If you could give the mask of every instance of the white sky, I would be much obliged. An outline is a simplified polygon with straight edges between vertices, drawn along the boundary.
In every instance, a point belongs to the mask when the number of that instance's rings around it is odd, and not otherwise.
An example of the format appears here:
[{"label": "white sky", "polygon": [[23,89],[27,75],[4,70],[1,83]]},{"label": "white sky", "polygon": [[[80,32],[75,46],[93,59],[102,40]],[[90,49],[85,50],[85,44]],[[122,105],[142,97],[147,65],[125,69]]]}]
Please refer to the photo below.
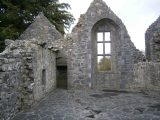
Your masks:
[{"label": "white sky", "polygon": [[[133,41],[135,45],[138,49],[143,50],[145,49],[144,35],[147,28],[157,19],[160,14],[160,0],[104,0],[106,3],[118,17],[122,20],[126,27],[128,31],[132,41]],[[85,13],[93,0],[58,0],[61,2],[68,3],[70,4],[72,9],[70,11],[76,19],[75,24],[76,24],[80,15],[81,14]],[[72,28],[75,25],[72,25],[71,30]]]}]

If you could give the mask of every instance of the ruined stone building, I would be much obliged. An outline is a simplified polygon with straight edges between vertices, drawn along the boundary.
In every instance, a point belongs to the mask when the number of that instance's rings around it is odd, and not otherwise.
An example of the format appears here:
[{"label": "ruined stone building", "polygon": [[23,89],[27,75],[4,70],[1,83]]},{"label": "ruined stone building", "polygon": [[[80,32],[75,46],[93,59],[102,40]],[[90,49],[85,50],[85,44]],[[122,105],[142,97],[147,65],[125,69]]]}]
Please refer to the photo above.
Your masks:
[{"label": "ruined stone building", "polygon": [[146,53],[146,56],[148,61],[159,62],[160,60],[160,53],[159,55],[160,47],[160,17],[151,25],[150,25],[146,32],[145,38],[146,40],[146,51],[145,49]]},{"label": "ruined stone building", "polygon": [[[7,120],[23,109],[30,107],[34,103],[44,97],[46,93],[50,92],[56,88],[75,89],[100,89],[104,88],[114,90],[140,90],[145,89],[160,90],[160,67],[159,63],[148,63],[144,62],[145,58],[143,54],[138,50],[136,48],[132,42],[124,24],[123,23],[102,0],[94,0],[91,4],[86,13],[81,15],[77,24],[73,29],[71,34],[66,36],[65,38],[61,35],[42,13],[37,16],[35,20],[16,41],[8,40],[5,41],[7,47],[0,55],[0,102],[0,117]],[[147,30],[146,37],[147,58],[150,60],[155,59],[154,50],[152,43],[157,41],[158,37],[156,36],[160,29],[160,19],[158,19],[156,23],[152,27]]]},{"label": "ruined stone building", "polygon": [[132,82],[130,87],[135,90],[154,91],[158,91],[159,95],[160,93],[160,58],[160,17],[158,17],[158,18],[154,23],[150,25],[148,29],[146,30],[145,39],[146,51],[145,49],[146,57],[146,61],[148,62],[141,62],[137,64],[134,65],[134,71],[133,69],[134,75],[134,81]]}]

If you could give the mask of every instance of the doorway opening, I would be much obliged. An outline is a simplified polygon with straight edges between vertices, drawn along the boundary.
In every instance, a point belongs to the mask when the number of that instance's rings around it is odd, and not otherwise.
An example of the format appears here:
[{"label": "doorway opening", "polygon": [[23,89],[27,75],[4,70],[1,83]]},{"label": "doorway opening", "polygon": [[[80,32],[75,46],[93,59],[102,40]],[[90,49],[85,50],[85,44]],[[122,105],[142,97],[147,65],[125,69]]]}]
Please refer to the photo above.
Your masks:
[{"label": "doorway opening", "polygon": [[66,89],[67,89],[68,85],[67,82],[68,84],[67,79],[67,66],[57,66],[57,88]]}]

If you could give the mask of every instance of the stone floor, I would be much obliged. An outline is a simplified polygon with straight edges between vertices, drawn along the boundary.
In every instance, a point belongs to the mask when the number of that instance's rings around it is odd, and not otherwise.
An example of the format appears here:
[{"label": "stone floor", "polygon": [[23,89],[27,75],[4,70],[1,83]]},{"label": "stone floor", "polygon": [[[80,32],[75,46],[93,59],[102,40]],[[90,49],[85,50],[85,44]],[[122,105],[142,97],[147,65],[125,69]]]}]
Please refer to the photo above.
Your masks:
[{"label": "stone floor", "polygon": [[17,115],[13,120],[160,120],[160,98],[156,98],[150,97],[147,95],[140,93],[131,93],[120,91],[110,91],[106,90],[98,91],[85,91],[75,90],[77,91],[69,90],[55,90],[54,92],[50,93],[51,94],[36,105],[31,108],[33,109],[28,110]]}]

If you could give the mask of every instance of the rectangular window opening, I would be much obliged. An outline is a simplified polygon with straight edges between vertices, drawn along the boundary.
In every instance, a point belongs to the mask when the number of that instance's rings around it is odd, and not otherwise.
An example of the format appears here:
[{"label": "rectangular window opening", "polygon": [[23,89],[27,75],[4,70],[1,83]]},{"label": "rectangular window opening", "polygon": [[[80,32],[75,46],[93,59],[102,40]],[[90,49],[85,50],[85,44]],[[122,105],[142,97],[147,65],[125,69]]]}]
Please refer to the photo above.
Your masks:
[{"label": "rectangular window opening", "polygon": [[98,42],[103,41],[103,32],[98,32],[97,35],[97,41],[100,41]]},{"label": "rectangular window opening", "polygon": [[111,71],[111,41],[110,32],[98,32],[97,35],[97,70],[99,71],[103,71],[101,72],[106,71]]},{"label": "rectangular window opening", "polygon": [[103,51],[104,49],[103,43],[97,43],[97,53],[100,54],[105,54],[103,52],[105,51]]},{"label": "rectangular window opening", "polygon": [[42,71],[42,85],[45,86],[46,84],[46,70],[44,68]]},{"label": "rectangular window opening", "polygon": [[111,43],[105,43],[105,54],[111,54]]},{"label": "rectangular window opening", "polygon": [[106,32],[104,33],[105,37],[105,41],[111,41],[110,38],[110,32]]}]

